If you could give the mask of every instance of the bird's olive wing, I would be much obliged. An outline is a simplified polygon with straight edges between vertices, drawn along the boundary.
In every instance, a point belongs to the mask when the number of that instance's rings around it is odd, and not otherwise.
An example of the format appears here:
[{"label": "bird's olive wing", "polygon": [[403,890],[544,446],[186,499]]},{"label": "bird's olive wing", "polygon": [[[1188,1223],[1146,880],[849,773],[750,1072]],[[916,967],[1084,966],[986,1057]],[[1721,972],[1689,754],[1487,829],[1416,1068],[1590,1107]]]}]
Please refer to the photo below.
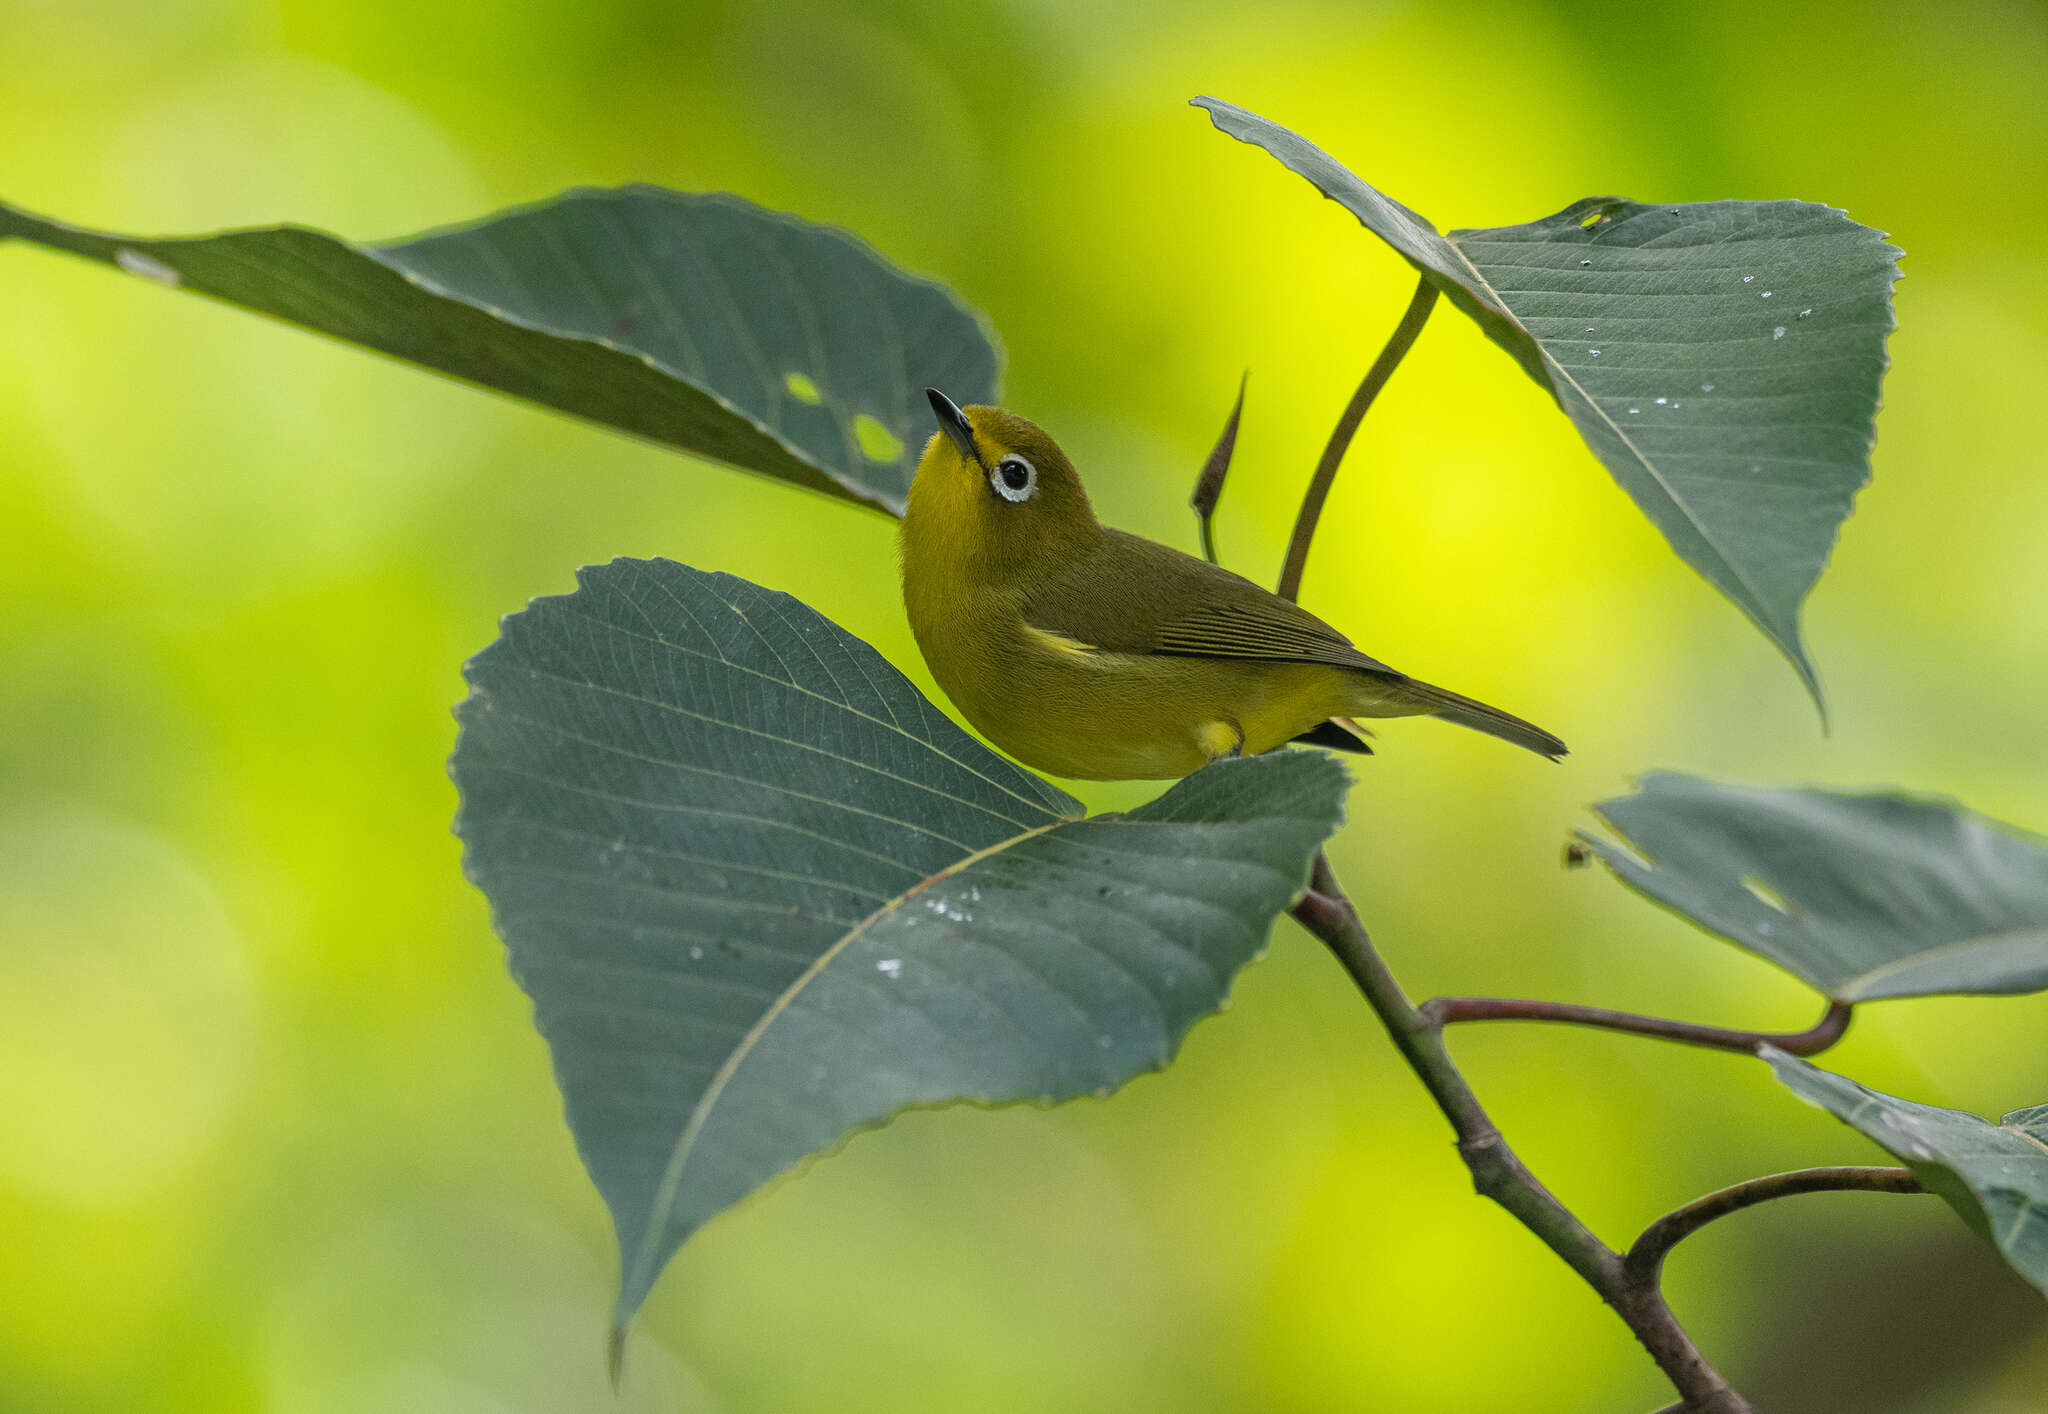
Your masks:
[{"label": "bird's olive wing", "polygon": [[1108,652],[1318,662],[1399,678],[1405,675],[1358,651],[1343,635],[1312,614],[1233,573],[1161,544],[1111,530],[1099,550],[1043,583],[1024,605],[1024,619],[1035,628]]}]

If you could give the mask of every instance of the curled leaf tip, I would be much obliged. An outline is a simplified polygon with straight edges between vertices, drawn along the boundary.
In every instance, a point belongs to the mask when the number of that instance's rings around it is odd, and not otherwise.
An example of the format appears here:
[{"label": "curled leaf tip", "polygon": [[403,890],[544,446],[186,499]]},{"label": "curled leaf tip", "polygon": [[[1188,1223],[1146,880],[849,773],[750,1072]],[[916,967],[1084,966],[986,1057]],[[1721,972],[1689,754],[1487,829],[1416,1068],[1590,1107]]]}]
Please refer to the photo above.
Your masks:
[{"label": "curled leaf tip", "polygon": [[622,1388],[625,1347],[629,1329],[628,1321],[622,1319],[615,1322],[608,1331],[606,1346],[606,1365],[608,1378],[613,1394],[618,1395]]}]

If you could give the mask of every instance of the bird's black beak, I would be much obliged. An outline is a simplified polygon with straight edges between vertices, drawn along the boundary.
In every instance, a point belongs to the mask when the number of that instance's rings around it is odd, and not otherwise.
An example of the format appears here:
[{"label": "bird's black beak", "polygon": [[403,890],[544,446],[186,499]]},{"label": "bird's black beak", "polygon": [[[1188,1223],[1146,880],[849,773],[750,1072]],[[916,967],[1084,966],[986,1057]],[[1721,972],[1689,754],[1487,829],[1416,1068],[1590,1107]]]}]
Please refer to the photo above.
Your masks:
[{"label": "bird's black beak", "polygon": [[939,427],[955,445],[965,460],[979,465],[981,460],[975,441],[972,427],[964,412],[947,395],[935,388],[927,387],[925,391],[929,400]]}]

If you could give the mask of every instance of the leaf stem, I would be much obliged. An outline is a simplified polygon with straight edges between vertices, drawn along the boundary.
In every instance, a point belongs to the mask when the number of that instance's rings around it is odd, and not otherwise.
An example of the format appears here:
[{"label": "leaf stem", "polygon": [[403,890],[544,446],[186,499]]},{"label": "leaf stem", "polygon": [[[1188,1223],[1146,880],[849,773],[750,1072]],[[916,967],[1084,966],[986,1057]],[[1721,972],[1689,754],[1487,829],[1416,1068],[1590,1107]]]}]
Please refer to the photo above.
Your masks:
[{"label": "leaf stem", "polygon": [[1754,1178],[1701,1197],[1658,1219],[1635,1241],[1624,1258],[1624,1268],[1632,1283],[1655,1287],[1659,1281],[1663,1264],[1672,1247],[1711,1221],[1762,1202],[1800,1194],[1828,1191],[1866,1191],[1916,1195],[1927,1191],[1906,1168],[1882,1166],[1837,1166],[1811,1168]]},{"label": "leaf stem", "polygon": [[1505,1141],[1449,1055],[1440,1027],[1411,1003],[1374,946],[1323,855],[1318,854],[1308,890],[1291,910],[1297,921],[1329,948],[1377,1015],[1403,1057],[1449,1121],[1477,1192],[1501,1205],[1579,1274],[1622,1318],[1696,1414],[1752,1414],[1752,1407],[1708,1364],[1677,1321],[1655,1285],[1631,1281],[1622,1260],[1536,1179]]},{"label": "leaf stem", "polygon": [[1522,999],[1454,996],[1434,998],[1421,1004],[1419,1012],[1431,1024],[1441,1026],[1459,1022],[1504,1020],[1549,1022],[1581,1025],[1748,1054],[1764,1043],[1801,1057],[1818,1055],[1839,1041],[1848,1029],[1853,1009],[1850,1003],[1833,1000],[1817,1024],[1800,1032],[1774,1033],[1723,1028],[1569,1003]]},{"label": "leaf stem", "polygon": [[1212,564],[1220,564],[1213,533],[1213,517],[1231,461],[1244,402],[1248,370],[1241,377],[1237,398],[1224,427],[1205,464],[1190,497],[1190,505],[1197,515],[1201,545],[1205,558]]},{"label": "leaf stem", "polygon": [[1438,299],[1438,288],[1424,275],[1394,332],[1357,388],[1332,431],[1304,496],[1291,537],[1276,593],[1288,600],[1296,599],[1319,517],[1343,458],[1365,414],[1414,343]]}]

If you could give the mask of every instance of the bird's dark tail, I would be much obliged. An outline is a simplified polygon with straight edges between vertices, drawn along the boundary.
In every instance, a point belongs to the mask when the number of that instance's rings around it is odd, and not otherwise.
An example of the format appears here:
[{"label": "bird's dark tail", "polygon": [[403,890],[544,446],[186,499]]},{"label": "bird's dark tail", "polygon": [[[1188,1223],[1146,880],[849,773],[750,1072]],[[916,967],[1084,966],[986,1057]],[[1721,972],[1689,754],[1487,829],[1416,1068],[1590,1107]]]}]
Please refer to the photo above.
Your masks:
[{"label": "bird's dark tail", "polygon": [[1374,754],[1368,739],[1371,733],[1347,716],[1328,719],[1291,740],[1296,742],[1354,754]]},{"label": "bird's dark tail", "polygon": [[1411,679],[1402,684],[1428,715],[1459,724],[1513,743],[1554,761],[1568,754],[1568,748],[1561,739],[1525,720],[1478,701],[1430,684]]}]

